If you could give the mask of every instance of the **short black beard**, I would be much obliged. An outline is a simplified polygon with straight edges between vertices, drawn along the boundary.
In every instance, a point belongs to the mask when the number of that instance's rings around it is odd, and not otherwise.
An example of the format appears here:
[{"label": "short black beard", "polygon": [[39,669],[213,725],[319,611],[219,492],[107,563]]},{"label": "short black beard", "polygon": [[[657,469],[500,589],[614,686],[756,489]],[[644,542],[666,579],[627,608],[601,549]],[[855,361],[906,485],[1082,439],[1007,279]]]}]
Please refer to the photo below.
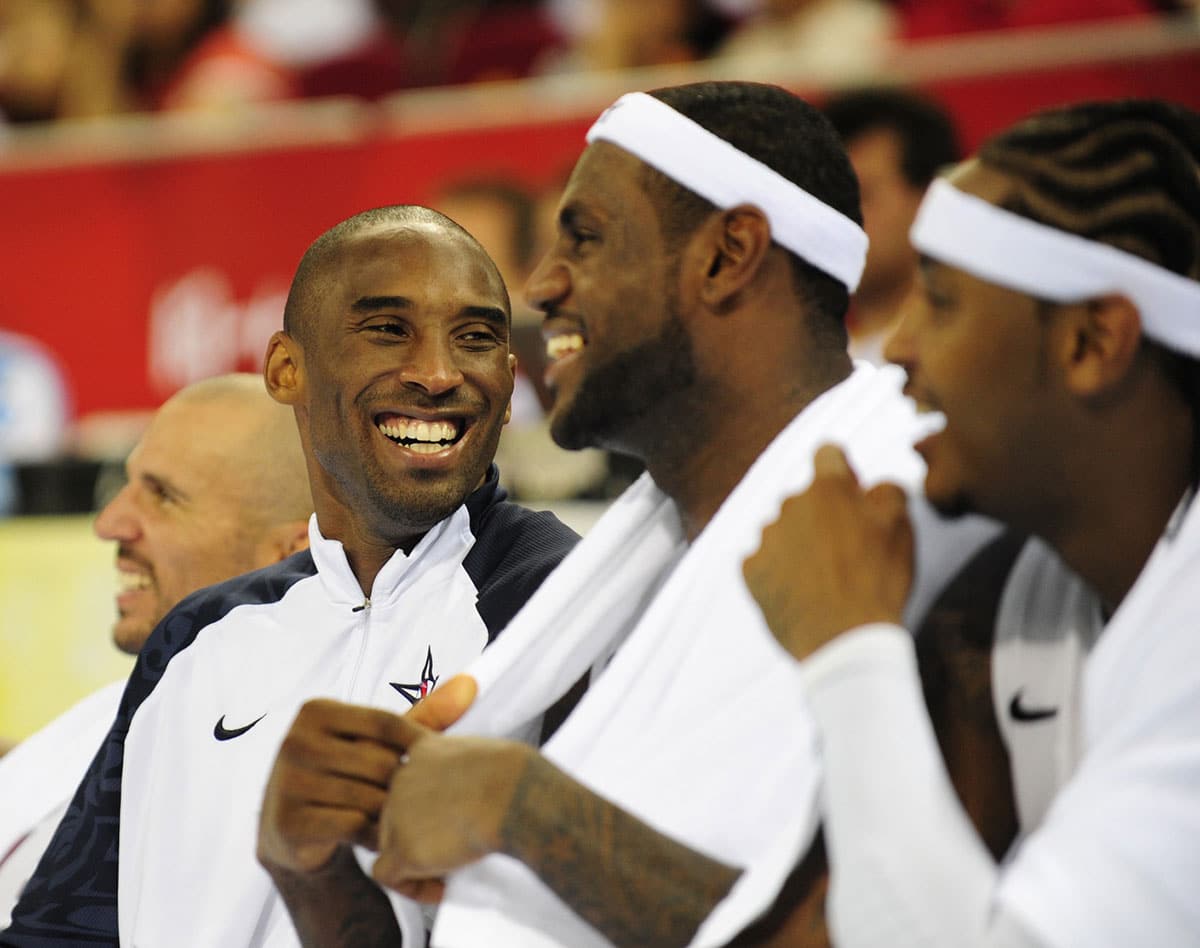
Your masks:
[{"label": "short black beard", "polygon": [[957,494],[948,500],[936,503],[931,500],[929,502],[935,511],[942,519],[950,521],[957,520],[977,513],[972,506],[968,498],[961,494]]},{"label": "short black beard", "polygon": [[557,444],[569,451],[589,447],[602,447],[637,455],[637,448],[628,437],[642,419],[673,396],[692,387],[697,374],[691,341],[674,307],[668,303],[668,318],[659,335],[617,355],[591,371],[582,381],[571,404],[563,412],[552,415],[551,434]]}]

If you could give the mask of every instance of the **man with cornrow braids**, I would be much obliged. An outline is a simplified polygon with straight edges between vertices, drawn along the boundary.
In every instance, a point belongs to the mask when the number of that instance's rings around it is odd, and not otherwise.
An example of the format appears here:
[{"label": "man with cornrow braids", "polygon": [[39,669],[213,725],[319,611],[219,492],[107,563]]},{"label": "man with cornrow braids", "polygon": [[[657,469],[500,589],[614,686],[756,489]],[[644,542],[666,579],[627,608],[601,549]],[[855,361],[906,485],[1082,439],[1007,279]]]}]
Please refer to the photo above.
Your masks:
[{"label": "man with cornrow braids", "polygon": [[[908,392],[923,406],[945,413],[946,428],[917,446],[928,463],[925,494],[946,513],[976,511],[994,516],[1028,541],[1003,543],[1015,553],[997,570],[998,546],[980,554],[963,575],[977,592],[999,576],[994,625],[989,621],[991,701],[1013,783],[1015,842],[999,865],[965,816],[947,777],[962,749],[931,725],[894,594],[864,578],[912,575],[910,541],[902,494],[886,485],[863,492],[842,453],[826,445],[817,452],[811,489],[787,502],[743,572],[774,634],[797,660],[795,670],[817,720],[825,766],[824,825],[832,872],[829,908],[831,935],[839,946],[1183,946],[1200,939],[1200,512],[1194,499],[1200,467],[1200,116],[1164,102],[1124,101],[1083,104],[1038,115],[995,137],[927,195],[911,234],[922,256],[921,296],[908,309],[886,351],[908,373]],[[966,745],[968,753],[988,758],[986,745]],[[953,688],[966,676],[956,666],[949,674]]]}]

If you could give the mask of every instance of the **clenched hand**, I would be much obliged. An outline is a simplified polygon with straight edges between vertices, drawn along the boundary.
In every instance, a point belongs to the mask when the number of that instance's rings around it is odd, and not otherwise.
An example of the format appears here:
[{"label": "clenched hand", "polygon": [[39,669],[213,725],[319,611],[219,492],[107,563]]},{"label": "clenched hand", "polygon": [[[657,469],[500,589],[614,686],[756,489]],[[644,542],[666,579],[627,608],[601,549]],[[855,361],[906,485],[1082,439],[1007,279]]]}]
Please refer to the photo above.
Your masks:
[{"label": "clenched hand", "polygon": [[864,492],[840,449],[826,444],[814,456],[814,480],[807,490],[783,503],[779,519],[764,530],[760,549],[743,563],[743,575],[775,638],[797,659],[803,659],[844,631],[871,622],[900,623],[914,575],[913,534],[902,489],[886,483]]},{"label": "clenched hand", "polygon": [[376,849],[379,817],[393,772],[406,752],[409,727],[445,728],[458,719],[474,699],[476,683],[468,676],[459,675],[433,692],[403,717],[382,710],[325,699],[310,700],[301,709],[279,751],[265,793],[259,828],[258,859],[267,869],[311,874],[328,864],[340,844],[360,844]]}]

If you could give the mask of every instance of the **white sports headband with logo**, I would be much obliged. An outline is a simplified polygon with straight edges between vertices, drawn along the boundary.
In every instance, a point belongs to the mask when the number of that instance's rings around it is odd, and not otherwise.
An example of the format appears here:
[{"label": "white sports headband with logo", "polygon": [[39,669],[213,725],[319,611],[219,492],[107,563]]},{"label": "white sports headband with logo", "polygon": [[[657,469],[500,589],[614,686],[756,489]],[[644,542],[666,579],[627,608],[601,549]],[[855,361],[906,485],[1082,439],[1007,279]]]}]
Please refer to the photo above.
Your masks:
[{"label": "white sports headband with logo", "polygon": [[598,118],[587,133],[587,142],[601,140],[613,143],[720,208],[727,209],[746,203],[760,208],[769,220],[772,238],[804,260],[843,283],[851,293],[857,287],[865,262],[868,240],[861,226],[771,169],[657,99],[644,93],[624,94]]},{"label": "white sports headband with logo", "polygon": [[1056,303],[1076,303],[1110,294],[1123,294],[1138,307],[1144,334],[1171,349],[1200,358],[1200,282],[1176,274],[1131,253],[1041,224],[956,189],[941,178],[931,185],[922,203],[910,233],[912,245],[923,254],[967,272],[980,279]]}]

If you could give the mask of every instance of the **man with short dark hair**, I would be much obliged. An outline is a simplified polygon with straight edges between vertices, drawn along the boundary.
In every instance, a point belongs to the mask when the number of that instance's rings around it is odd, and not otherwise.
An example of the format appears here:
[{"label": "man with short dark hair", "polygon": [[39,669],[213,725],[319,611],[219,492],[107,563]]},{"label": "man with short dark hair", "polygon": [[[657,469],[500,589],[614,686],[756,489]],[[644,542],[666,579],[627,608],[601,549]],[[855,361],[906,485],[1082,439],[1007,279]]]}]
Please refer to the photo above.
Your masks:
[{"label": "man with short dark hair", "polygon": [[[400,721],[407,757],[392,779],[374,877],[408,895],[428,899],[447,887],[432,933],[433,945],[638,945],[724,944],[765,911],[815,838],[820,760],[803,727],[782,738],[769,724],[804,712],[791,690],[781,688],[779,654],[739,579],[741,558],[790,486],[808,483],[810,446],[832,436],[879,476],[919,479],[920,467],[910,446],[920,427],[892,372],[852,366],[845,350],[844,310],[866,255],[853,171],[833,131],[817,110],[776,86],[718,81],[624,96],[598,120],[561,200],[557,241],[531,278],[527,294],[545,315],[555,440],[568,447],[597,446],[637,456],[649,472],[622,496],[468,676],[479,696],[449,736]],[[540,752],[507,738],[537,718],[582,678],[591,686]]]},{"label": "man with short dark hair", "polygon": [[[134,945],[249,945],[294,943],[296,937],[268,875],[254,859],[254,838],[264,786],[280,742],[305,745],[305,776],[314,781],[364,751],[388,774],[401,757],[387,723],[479,654],[570,548],[576,537],[549,514],[534,514],[505,501],[492,460],[511,397],[514,363],[508,347],[509,301],[496,266],[472,237],[448,219],[423,207],[401,206],[364,211],[314,241],[298,267],[285,310],[284,327],[269,342],[264,373],[269,394],[294,410],[315,505],[308,552],[188,597],[160,623],[139,656],[114,724],[0,942],[19,945],[88,941]],[[325,817],[364,842],[372,835],[362,822],[350,828],[329,808]],[[354,861],[348,849],[326,848],[323,861]],[[342,700],[367,705],[345,714]],[[288,734],[301,705],[307,712]]]},{"label": "man with short dark hair", "polygon": [[821,107],[845,145],[860,185],[864,229],[871,240],[866,265],[847,317],[851,356],[883,364],[883,343],[916,279],[917,256],[907,236],[927,186],[939,172],[960,159],[958,136],[951,116],[932,99],[904,88],[870,87],[835,94]]},{"label": "man with short dark hair", "polygon": [[[1161,101],[1082,103],[1035,116],[998,135],[929,192],[912,233],[922,257],[920,294],[897,328],[886,353],[907,371],[909,392],[922,406],[945,413],[945,429],[916,445],[928,464],[924,492],[945,513],[985,512],[1021,537],[999,570],[991,546],[964,573],[999,605],[983,629],[990,652],[990,677],[980,683],[966,664],[950,664],[947,684],[973,690],[993,706],[1012,783],[1019,836],[1002,860],[974,831],[946,778],[953,751],[935,740],[900,611],[913,566],[903,496],[887,484],[863,492],[841,452],[823,446],[811,490],[789,501],[744,569],[747,581],[780,642],[801,662],[792,669],[815,717],[825,759],[825,826],[832,868],[830,920],[837,945],[943,945],[1012,948],[1195,944],[1200,923],[1200,645],[1200,507],[1195,503],[1200,457],[1200,115]],[[976,775],[989,755],[980,741],[964,745]]]}]

